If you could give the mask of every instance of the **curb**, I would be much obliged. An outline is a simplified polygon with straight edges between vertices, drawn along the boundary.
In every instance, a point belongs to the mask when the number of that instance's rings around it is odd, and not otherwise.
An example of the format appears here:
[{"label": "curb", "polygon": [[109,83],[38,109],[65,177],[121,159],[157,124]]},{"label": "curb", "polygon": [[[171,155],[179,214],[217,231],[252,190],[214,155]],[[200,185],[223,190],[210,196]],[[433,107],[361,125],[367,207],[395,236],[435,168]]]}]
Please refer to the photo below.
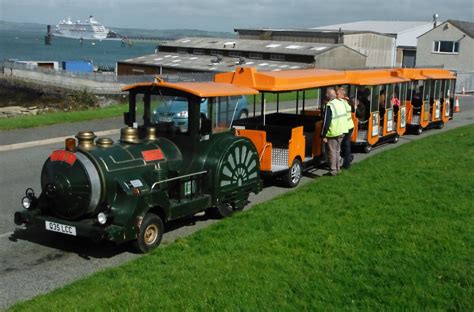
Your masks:
[{"label": "curb", "polygon": [[[63,141],[67,138],[74,137],[74,135],[68,135],[70,136],[66,136],[34,141],[5,145],[0,146],[0,152],[5,151],[10,151],[15,150],[32,147],[40,146],[49,144],[58,143]],[[110,135],[114,134],[119,133],[120,129],[111,129],[113,130],[100,131],[94,133],[98,136]]]}]

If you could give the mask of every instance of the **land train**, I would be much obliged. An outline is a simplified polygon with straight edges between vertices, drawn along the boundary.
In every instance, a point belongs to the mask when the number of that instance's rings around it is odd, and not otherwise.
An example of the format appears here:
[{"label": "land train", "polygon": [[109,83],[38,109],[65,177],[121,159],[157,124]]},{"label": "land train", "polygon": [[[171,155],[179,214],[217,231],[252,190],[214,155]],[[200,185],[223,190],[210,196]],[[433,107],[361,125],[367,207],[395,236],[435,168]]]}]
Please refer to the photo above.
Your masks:
[{"label": "land train", "polygon": [[[97,138],[92,131],[80,131],[75,138],[66,139],[64,148],[53,151],[44,163],[41,175],[41,193],[37,196],[32,189],[27,189],[22,200],[23,209],[15,213],[14,220],[17,225],[39,226],[45,230],[70,235],[122,243],[131,241],[139,251],[146,252],[159,245],[167,222],[203,211],[218,217],[226,217],[244,208],[250,194],[262,191],[262,177],[277,177],[290,187],[297,186],[304,170],[321,163],[324,153],[320,132],[324,110],[322,89],[331,86],[345,86],[350,96],[357,98],[358,86],[370,87],[373,102],[377,103],[378,90],[373,87],[378,81],[389,90],[395,90],[395,84],[406,83],[412,78],[402,78],[403,70],[379,72],[367,71],[348,72],[317,69],[258,73],[254,68],[239,68],[233,73],[217,75],[214,82],[196,82],[168,83],[158,78],[155,82],[134,84],[125,88],[129,93],[129,110],[123,114],[125,127],[121,129],[119,140],[115,142],[110,138]],[[280,107],[279,96],[296,90],[295,107]],[[443,116],[447,114],[449,98],[445,91],[437,90],[441,97],[430,102],[441,101]],[[398,127],[410,112],[400,108],[398,112]],[[379,130],[380,121],[370,121],[369,134]],[[269,93],[276,95],[276,103],[268,104],[264,96]],[[446,90],[450,76],[444,72],[442,84]],[[380,117],[375,111],[378,105],[372,105],[371,118]],[[401,94],[406,98],[407,88],[399,85]],[[253,109],[245,107],[253,96]],[[260,107],[256,107],[257,96],[261,96]],[[245,98],[245,104],[237,103]],[[178,102],[179,108],[171,107]]]}]

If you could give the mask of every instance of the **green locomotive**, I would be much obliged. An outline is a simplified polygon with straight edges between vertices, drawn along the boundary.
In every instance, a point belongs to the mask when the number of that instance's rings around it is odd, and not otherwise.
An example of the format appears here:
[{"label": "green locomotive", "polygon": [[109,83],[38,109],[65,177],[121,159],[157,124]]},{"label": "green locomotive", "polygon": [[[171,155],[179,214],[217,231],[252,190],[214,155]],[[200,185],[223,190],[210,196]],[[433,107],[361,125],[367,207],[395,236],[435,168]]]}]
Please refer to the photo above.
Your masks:
[{"label": "green locomotive", "polygon": [[[259,157],[254,145],[246,138],[236,136],[230,126],[236,114],[229,105],[232,97],[259,93],[253,89],[222,83],[168,83],[159,81],[133,85],[123,89],[129,92],[129,111],[123,114],[127,127],[121,129],[120,141],[114,142],[109,138],[98,138],[91,131],[79,132],[75,138],[66,139],[66,149],[54,151],[44,164],[41,175],[41,193],[37,198],[32,190],[28,189],[22,203],[24,210],[15,213],[14,219],[17,225],[39,225],[46,230],[120,243],[133,241],[140,252],[145,252],[159,245],[164,231],[164,223],[173,220],[202,211],[212,212],[219,217],[225,217],[244,208],[251,192],[257,193],[262,189],[259,166]],[[154,111],[178,102],[188,104],[181,112],[169,108],[170,116],[157,120],[153,116]],[[176,124],[174,113],[187,120],[182,125]],[[207,101],[206,113],[202,111],[202,101]]]}]

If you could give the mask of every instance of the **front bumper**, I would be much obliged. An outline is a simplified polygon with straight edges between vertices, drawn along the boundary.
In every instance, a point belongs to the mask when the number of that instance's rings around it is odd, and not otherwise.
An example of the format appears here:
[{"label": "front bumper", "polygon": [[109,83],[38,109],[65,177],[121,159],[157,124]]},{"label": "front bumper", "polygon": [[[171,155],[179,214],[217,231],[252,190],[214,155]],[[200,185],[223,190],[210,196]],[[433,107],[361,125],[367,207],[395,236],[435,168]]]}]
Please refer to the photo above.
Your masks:
[{"label": "front bumper", "polygon": [[95,219],[86,219],[78,221],[71,221],[57,218],[57,217],[46,215],[42,215],[40,209],[29,210],[19,211],[14,214],[14,220],[15,224],[20,225],[25,224],[27,227],[34,226],[42,227],[46,232],[46,221],[62,224],[63,225],[75,227],[76,236],[89,238],[96,241],[105,240],[112,241],[118,243],[125,241],[125,236],[123,227],[111,224],[109,225],[98,225]]}]

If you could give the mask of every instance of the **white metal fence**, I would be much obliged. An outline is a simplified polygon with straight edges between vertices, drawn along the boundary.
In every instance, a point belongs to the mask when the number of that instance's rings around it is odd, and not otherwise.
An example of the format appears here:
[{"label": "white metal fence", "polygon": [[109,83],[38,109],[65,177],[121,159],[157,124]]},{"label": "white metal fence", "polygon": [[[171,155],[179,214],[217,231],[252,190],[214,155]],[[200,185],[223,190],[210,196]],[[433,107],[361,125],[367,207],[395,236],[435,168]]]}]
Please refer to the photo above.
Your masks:
[{"label": "white metal fence", "polygon": [[457,72],[456,93],[462,93],[463,91],[467,93],[468,92],[474,92],[474,72]]},{"label": "white metal fence", "polygon": [[[3,63],[0,63],[0,74],[7,75],[12,74],[14,69],[21,70],[25,70],[49,75],[57,77],[74,78],[89,80],[104,83],[115,83],[130,84],[139,82],[154,81],[156,75],[140,75],[118,76],[113,72],[103,72],[81,73],[68,72],[61,69],[57,70],[39,67],[35,65],[8,61],[4,61]],[[166,81],[172,82],[185,81],[213,81],[215,73],[197,73],[179,72],[175,74],[160,75],[160,77]]]}]

